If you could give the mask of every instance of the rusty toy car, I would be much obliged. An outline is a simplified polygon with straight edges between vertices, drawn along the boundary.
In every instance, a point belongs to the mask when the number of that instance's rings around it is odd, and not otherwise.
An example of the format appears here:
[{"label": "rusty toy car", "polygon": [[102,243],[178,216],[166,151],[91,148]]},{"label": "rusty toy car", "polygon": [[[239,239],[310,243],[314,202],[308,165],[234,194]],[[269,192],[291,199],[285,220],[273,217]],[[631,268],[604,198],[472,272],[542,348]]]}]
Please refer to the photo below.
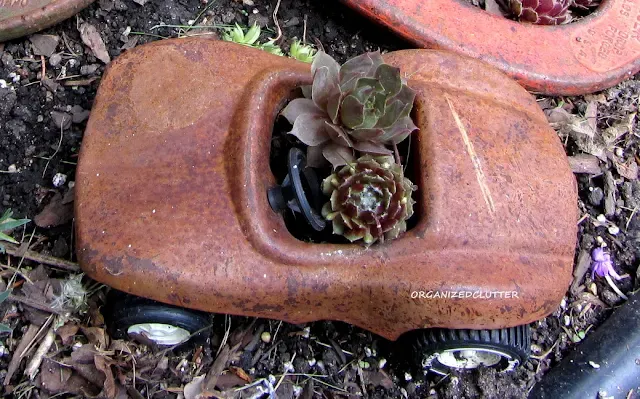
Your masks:
[{"label": "rusty toy car", "polygon": [[509,368],[525,360],[530,350],[529,324],[555,311],[570,284],[576,236],[576,185],[562,146],[533,97],[499,70],[471,58],[437,50],[406,50],[384,54],[386,62],[399,67],[417,94],[412,116],[420,130],[413,135],[410,166],[417,186],[415,219],[408,231],[398,239],[365,248],[356,244],[319,243],[300,240],[290,232],[281,215],[271,209],[266,192],[278,183],[270,169],[270,146],[275,120],[295,88],[312,81],[308,64],[231,43],[198,38],[159,41],[134,48],[112,62],[102,80],[83,141],[76,178],[77,255],[84,271],[92,278],[125,293],[153,300],[139,300],[125,295],[107,316],[116,334],[141,334],[161,345],[179,345],[209,322],[202,312],[255,316],[296,323],[340,319],[391,340],[411,339],[425,366],[440,372],[448,367],[471,368],[482,365]]}]

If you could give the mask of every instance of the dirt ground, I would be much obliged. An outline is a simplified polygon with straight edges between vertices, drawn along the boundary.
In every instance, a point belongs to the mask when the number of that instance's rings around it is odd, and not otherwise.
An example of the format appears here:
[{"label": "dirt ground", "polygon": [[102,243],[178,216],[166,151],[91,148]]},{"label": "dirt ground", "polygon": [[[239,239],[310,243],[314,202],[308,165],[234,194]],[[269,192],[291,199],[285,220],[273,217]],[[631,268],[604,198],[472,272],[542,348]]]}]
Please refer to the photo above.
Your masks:
[{"label": "dirt ground", "polygon": [[[586,172],[576,174],[580,198],[579,244],[576,250],[577,277],[563,304],[554,314],[532,325],[533,357],[515,372],[503,374],[487,369],[441,377],[425,374],[410,363],[407,349],[344,323],[326,321],[300,325],[219,315],[214,317],[210,344],[166,352],[107,337],[99,307],[104,303],[106,288],[85,278],[79,288],[72,276],[75,265],[25,255],[25,249],[60,260],[74,261],[72,194],[75,166],[86,123],[105,65],[81,40],[78,28],[87,22],[96,28],[112,58],[137,45],[183,34],[189,29],[158,25],[257,23],[267,28],[262,35],[271,36],[275,30],[271,17],[276,0],[210,0],[210,5],[197,0],[99,0],[76,16],[42,33],[59,38],[54,44],[27,37],[0,44],[0,212],[8,209],[52,228],[37,227],[32,223],[12,235],[24,244],[10,255],[0,255],[2,284],[14,287],[14,296],[0,306],[0,316],[14,331],[0,339],[0,378],[4,379],[3,394],[18,397],[84,396],[149,398],[195,397],[193,381],[219,365],[230,370],[217,380],[219,391],[245,385],[236,397],[253,397],[261,386],[277,386],[278,397],[457,398],[520,398],[575,345],[625,301],[603,278],[592,279],[588,268],[592,249],[604,241],[610,249],[618,272],[628,276],[615,283],[623,294],[638,289],[640,249],[640,182],[638,178],[640,124],[636,117],[639,105],[640,75],[609,90],[584,97],[560,98],[538,98],[576,166]],[[318,43],[340,62],[366,51],[388,51],[412,47],[387,31],[352,12],[336,0],[283,0],[278,15],[283,31],[285,48],[295,37]],[[32,384],[25,373],[47,338],[51,342]],[[75,287],[88,297],[76,304],[61,292]],[[65,324],[54,335],[52,323]],[[213,29],[197,30],[198,34],[212,34]],[[53,306],[62,297],[67,299],[61,306]],[[263,339],[265,330],[272,339]],[[233,342],[241,343],[234,352]]]}]

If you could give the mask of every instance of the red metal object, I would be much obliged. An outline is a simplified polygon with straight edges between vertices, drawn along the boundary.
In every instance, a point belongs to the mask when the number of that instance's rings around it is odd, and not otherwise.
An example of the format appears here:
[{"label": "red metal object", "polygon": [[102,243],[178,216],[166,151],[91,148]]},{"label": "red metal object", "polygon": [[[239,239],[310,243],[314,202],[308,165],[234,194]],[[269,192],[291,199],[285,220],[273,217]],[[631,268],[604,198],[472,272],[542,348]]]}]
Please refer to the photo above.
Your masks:
[{"label": "red metal object", "polygon": [[5,41],[26,35],[44,29],[72,16],[93,2],[95,0],[0,0],[0,42]]},{"label": "red metal object", "polygon": [[461,0],[342,0],[347,4],[421,47],[446,49],[482,60],[504,71],[530,91],[552,95],[578,95],[598,91],[612,86],[640,71],[640,0],[603,0],[602,5],[591,15],[577,22],[559,26],[544,26],[515,22],[502,17],[490,14]]},{"label": "red metal object", "polygon": [[76,213],[79,262],[89,276],[120,290],[172,304],[213,312],[265,317],[297,323],[325,319],[347,321],[393,340],[408,330],[429,327],[466,328],[498,328],[530,323],[556,310],[570,282],[576,237],[576,185],[560,141],[531,95],[501,72],[481,62],[447,52],[428,50],[399,51],[385,55],[389,63],[399,66],[417,95],[413,116],[420,130],[412,137],[418,224],[398,239],[366,249],[357,244],[316,244],[296,240],[288,231],[281,216],[270,209],[266,191],[276,183],[269,170],[270,144],[275,119],[294,88],[311,82],[309,65],[240,45],[206,39],[190,38],[161,41],[137,47],[112,62],[101,83],[83,141],[76,178]]}]

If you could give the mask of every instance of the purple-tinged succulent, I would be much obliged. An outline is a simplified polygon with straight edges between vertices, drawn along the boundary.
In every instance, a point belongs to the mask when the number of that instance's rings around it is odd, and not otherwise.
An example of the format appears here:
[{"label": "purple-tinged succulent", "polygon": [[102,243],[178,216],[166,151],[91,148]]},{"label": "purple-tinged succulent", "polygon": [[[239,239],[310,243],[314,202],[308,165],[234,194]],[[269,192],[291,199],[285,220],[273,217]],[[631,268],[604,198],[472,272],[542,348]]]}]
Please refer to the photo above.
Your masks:
[{"label": "purple-tinged succulent", "polygon": [[417,188],[405,177],[401,166],[393,162],[392,157],[385,156],[377,157],[365,155],[354,162],[347,164],[323,180],[322,191],[330,197],[330,201],[323,206],[322,215],[333,223],[333,233],[342,235],[352,242],[362,240],[367,247],[378,240],[384,241],[396,238],[406,230],[406,222],[413,214],[413,201],[410,194]]},{"label": "purple-tinged succulent", "polygon": [[399,143],[417,128],[409,115],[415,98],[415,93],[401,78],[399,69],[384,63],[380,52],[366,53],[350,60],[341,66],[331,57],[322,51],[315,56],[312,66],[313,84],[303,88],[304,98],[293,99],[281,113],[293,126],[291,133],[308,146],[308,165],[317,166],[324,156],[335,168],[355,160],[354,151],[378,155],[389,155],[392,151],[386,146]]},{"label": "purple-tinged succulent", "polygon": [[521,21],[544,25],[556,25],[566,23],[570,21],[571,17],[568,9],[574,0],[504,0],[508,5],[509,11]]},{"label": "purple-tinged succulent", "polygon": [[600,0],[572,0],[572,6],[576,8],[586,10],[591,8],[596,7],[600,4]]},{"label": "purple-tinged succulent", "polygon": [[617,280],[619,280],[623,278],[615,271],[612,260],[610,254],[606,252],[604,248],[598,247],[593,250],[591,255],[592,259],[592,280],[596,275],[600,277],[605,277],[609,276]]}]

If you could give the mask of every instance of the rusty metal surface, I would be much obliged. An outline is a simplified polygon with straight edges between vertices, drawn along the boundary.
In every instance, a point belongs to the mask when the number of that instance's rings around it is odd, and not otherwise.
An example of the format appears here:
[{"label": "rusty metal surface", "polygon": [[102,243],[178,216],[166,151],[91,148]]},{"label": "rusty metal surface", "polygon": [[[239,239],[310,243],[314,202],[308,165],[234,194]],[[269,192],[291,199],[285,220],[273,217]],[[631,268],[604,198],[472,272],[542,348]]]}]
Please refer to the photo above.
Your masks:
[{"label": "rusty metal surface", "polygon": [[[205,311],[265,317],[297,323],[321,319],[344,320],[393,340],[406,331],[422,327],[497,328],[533,322],[555,310],[570,283],[576,235],[577,191],[562,145],[531,95],[499,71],[473,59],[435,50],[406,50],[385,55],[390,63],[400,66],[418,95],[414,113],[420,130],[413,138],[419,190],[415,195],[419,223],[399,239],[366,249],[358,245],[315,244],[298,241],[287,231],[282,218],[270,209],[265,191],[275,183],[268,164],[273,121],[293,87],[310,82],[309,65],[239,45],[204,39],[164,40],[134,48],[112,62],[101,83],[83,141],[76,178],[76,213],[79,263],[89,276],[113,287],[140,296]],[[433,298],[435,292],[471,292],[471,298]],[[483,299],[472,292],[510,292]]]},{"label": "rusty metal surface", "polygon": [[12,39],[42,30],[74,15],[94,1],[95,0],[0,0],[0,42]]},{"label": "rusty metal surface", "polygon": [[461,0],[342,0],[347,4],[421,47],[445,49],[480,59],[504,71],[529,90],[550,95],[576,95],[594,92],[614,85],[640,71],[640,0],[604,0],[597,11],[580,21],[560,26],[541,26],[521,23],[488,13]]}]

